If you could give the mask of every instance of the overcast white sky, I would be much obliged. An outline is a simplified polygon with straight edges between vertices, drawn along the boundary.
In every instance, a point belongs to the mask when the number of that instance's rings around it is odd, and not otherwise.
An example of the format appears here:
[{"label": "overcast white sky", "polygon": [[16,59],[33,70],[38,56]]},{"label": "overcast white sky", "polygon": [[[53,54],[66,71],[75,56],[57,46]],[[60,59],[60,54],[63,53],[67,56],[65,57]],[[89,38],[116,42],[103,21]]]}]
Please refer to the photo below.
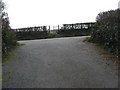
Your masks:
[{"label": "overcast white sky", "polygon": [[88,22],[94,22],[98,13],[100,12],[118,8],[118,4],[119,0],[2,0],[6,3],[7,7],[6,9],[9,15],[10,21],[10,26],[13,28],[15,28],[30,27],[35,26],[52,25],[75,23]]}]

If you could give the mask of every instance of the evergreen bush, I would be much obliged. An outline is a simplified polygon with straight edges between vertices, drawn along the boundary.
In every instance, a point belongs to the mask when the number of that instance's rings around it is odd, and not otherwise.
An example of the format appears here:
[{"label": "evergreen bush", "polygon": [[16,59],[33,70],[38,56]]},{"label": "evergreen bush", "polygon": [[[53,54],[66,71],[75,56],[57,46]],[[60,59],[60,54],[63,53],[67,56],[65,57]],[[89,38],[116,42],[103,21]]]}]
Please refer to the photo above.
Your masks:
[{"label": "evergreen bush", "polygon": [[112,10],[104,12],[99,13],[96,19],[96,21],[93,31],[92,29],[91,37],[92,41],[100,44],[107,48],[112,52],[118,56],[119,58],[120,56],[120,9],[116,9],[118,10]]}]

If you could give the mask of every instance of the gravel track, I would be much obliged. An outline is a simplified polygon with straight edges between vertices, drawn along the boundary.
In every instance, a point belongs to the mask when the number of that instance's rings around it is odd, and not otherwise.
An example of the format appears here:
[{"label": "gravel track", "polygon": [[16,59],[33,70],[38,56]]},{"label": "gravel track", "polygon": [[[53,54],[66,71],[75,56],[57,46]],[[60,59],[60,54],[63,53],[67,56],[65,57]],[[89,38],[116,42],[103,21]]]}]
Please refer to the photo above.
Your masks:
[{"label": "gravel track", "polygon": [[[82,41],[86,38],[84,37],[69,37],[65,38],[51,39],[33,40],[19,41],[21,43],[26,44],[24,45],[19,47],[15,50],[15,54],[10,58],[10,62],[4,65],[3,66],[3,88],[117,88],[118,86],[118,77],[116,73],[117,71],[112,68],[115,67],[113,62],[112,62],[111,58],[108,57],[106,58],[111,60],[107,61],[105,59],[104,54],[101,54],[97,48],[92,44]],[[106,62],[110,63],[107,66]]]}]

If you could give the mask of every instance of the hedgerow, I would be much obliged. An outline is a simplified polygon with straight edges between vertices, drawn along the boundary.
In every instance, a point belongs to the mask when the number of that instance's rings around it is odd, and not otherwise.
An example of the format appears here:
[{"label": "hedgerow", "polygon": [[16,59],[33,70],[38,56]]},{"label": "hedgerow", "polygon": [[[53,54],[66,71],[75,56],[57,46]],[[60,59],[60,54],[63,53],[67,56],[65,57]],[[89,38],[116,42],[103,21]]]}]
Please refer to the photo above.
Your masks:
[{"label": "hedgerow", "polygon": [[11,30],[11,28],[9,24],[9,18],[7,13],[5,12],[4,11],[4,3],[2,2],[0,2],[1,7],[2,6],[0,10],[1,10],[1,14],[2,13],[0,17],[2,22],[2,51],[3,55],[8,52],[11,48],[17,44],[16,37],[15,33]]},{"label": "hedgerow", "polygon": [[96,21],[93,31],[92,29],[91,37],[92,41],[96,43],[98,43],[102,45],[112,52],[113,53],[117,55],[119,58],[120,56],[120,9],[116,9],[118,10],[112,10],[104,12],[99,13],[96,19]]}]

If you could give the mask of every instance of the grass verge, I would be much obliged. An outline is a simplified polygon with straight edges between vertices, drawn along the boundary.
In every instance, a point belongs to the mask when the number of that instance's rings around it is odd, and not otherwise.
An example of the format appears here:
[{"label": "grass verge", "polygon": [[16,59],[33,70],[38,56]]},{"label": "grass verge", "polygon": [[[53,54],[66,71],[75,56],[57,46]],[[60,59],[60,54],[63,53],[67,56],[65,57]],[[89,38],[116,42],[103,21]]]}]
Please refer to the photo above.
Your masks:
[{"label": "grass verge", "polygon": [[113,55],[118,59],[120,59],[115,53],[112,49],[111,51],[111,48],[108,47],[103,44],[92,41],[94,40],[90,37],[88,37],[84,39],[83,42],[87,42],[94,43],[101,48],[105,50]]},{"label": "grass verge", "polygon": [[14,50],[18,47],[26,44],[22,44],[18,42],[17,42],[15,46],[14,46],[10,49],[9,50],[9,51],[3,54],[2,57],[2,65],[3,65],[8,63],[11,56],[15,55],[15,51]]},{"label": "grass verge", "polygon": [[83,42],[87,42],[85,41],[90,42],[92,43],[93,41],[91,37],[88,37],[84,39]]}]

